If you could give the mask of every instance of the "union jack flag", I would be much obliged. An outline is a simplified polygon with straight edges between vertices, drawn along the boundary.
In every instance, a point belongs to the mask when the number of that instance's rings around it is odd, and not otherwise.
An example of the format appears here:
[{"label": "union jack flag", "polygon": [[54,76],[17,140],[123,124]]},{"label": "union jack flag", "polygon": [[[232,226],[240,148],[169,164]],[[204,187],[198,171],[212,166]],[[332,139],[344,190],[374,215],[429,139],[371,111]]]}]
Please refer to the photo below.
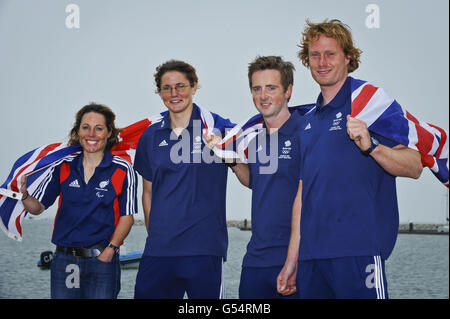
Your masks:
[{"label": "union jack flag", "polygon": [[[9,237],[18,241],[22,241],[22,222],[27,214],[21,201],[22,195],[19,191],[20,189],[20,180],[23,175],[27,176],[27,188],[29,193],[34,197],[40,200],[44,194],[43,186],[53,170],[57,166],[74,155],[79,153],[83,150],[80,145],[74,145],[70,146],[65,143],[55,143],[43,146],[29,152],[22,156],[15,162],[11,171],[7,179],[0,187],[0,227]],[[111,150],[111,154],[119,156],[132,163],[134,159],[135,151],[139,139],[141,135],[149,125],[159,122],[163,117],[164,112],[132,124],[122,129],[119,135],[120,142]]]},{"label": "union jack flag", "polygon": [[420,152],[423,167],[428,167],[437,178],[448,188],[449,186],[449,164],[448,157],[449,151],[448,132],[434,125],[420,121],[405,109],[383,89],[375,86],[365,81],[354,79],[350,77],[351,82],[352,102],[352,107],[351,116],[364,121],[367,125],[369,130],[381,135],[398,143]]},{"label": "union jack flag", "polygon": [[[421,155],[422,166],[430,168],[432,172],[445,186],[449,188],[449,171],[448,162],[449,144],[447,131],[432,124],[426,123],[418,120],[394,99],[388,95],[386,91],[367,82],[349,77],[351,82],[351,116],[365,122],[369,130],[387,138],[397,143],[418,151]],[[242,162],[246,163],[248,143],[263,129],[263,118],[259,113],[236,125],[224,138],[218,146],[221,150],[235,140],[240,139],[235,150],[221,153],[223,157],[240,158]],[[303,115],[315,108],[313,103],[289,108],[291,112],[296,111]]]},{"label": "union jack flag", "polygon": [[[43,185],[55,167],[82,151],[81,145],[68,146],[66,143],[53,143],[33,150],[22,156],[15,162],[11,171],[7,179],[0,187],[0,227],[9,237],[18,241],[22,241],[22,222],[27,213],[21,201],[22,195],[19,191],[20,187],[19,183],[23,175],[27,175],[27,187],[28,191],[31,195],[39,200],[43,197],[44,193]],[[139,121],[121,129],[119,136],[119,143],[111,149],[111,153],[133,163],[136,149],[140,137],[147,127],[162,121],[167,112],[166,111],[146,119]],[[207,110],[199,107],[203,128],[203,141],[210,134],[215,132],[215,123],[213,115]]]},{"label": "union jack flag", "polygon": [[[404,145],[417,150],[421,153],[423,165],[429,167],[440,181],[448,187],[448,140],[446,131],[430,124],[420,122],[404,109],[383,90],[363,81],[352,79],[352,116],[366,122],[370,130]],[[19,182],[22,175],[27,175],[28,192],[39,200],[43,195],[42,186],[53,168],[74,154],[81,152],[81,147],[77,145],[69,146],[64,143],[54,143],[36,149],[20,157],[15,163],[7,179],[0,187],[0,227],[9,237],[19,241],[22,241],[22,222],[27,213],[22,206]],[[263,128],[263,117],[259,114],[247,119],[233,127],[213,149],[216,155],[222,158],[239,158],[244,164],[247,160],[247,147],[249,143]],[[122,129],[119,138],[120,142],[112,150],[113,155],[119,156],[133,163],[136,148],[140,137],[147,127],[162,120],[166,112],[164,112],[132,124]],[[201,117],[203,125],[203,139],[214,131],[214,118],[208,110],[200,108]],[[291,112],[298,111],[303,115],[315,107],[313,103],[289,108]]]},{"label": "union jack flag", "polygon": [[[224,138],[215,146],[214,151],[216,155],[223,158],[238,159],[243,163],[247,163],[248,155],[248,145],[263,129],[264,120],[261,114],[257,114],[246,119],[238,124],[228,131]],[[306,104],[304,105],[289,107],[289,113],[298,112],[303,115],[310,111],[316,104]],[[235,142],[237,143],[235,145],[231,144]]]}]

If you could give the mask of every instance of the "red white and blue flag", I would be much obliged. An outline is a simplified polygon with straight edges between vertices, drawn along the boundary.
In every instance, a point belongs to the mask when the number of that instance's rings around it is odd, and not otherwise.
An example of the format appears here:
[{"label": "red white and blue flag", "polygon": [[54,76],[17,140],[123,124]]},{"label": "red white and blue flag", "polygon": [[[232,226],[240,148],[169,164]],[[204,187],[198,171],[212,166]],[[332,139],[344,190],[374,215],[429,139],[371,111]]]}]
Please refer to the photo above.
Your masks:
[{"label": "red white and blue flag", "polygon": [[[423,166],[429,167],[439,180],[448,187],[449,183],[448,156],[448,136],[447,132],[431,124],[420,122],[404,109],[382,89],[363,81],[352,79],[352,116],[365,122],[370,130],[387,138],[421,152]],[[21,176],[26,175],[28,191],[31,195],[39,200],[45,191],[41,186],[46,184],[45,180],[60,163],[81,152],[81,146],[77,145],[69,146],[64,143],[54,143],[36,149],[20,157],[15,163],[7,179],[0,187],[0,227],[9,237],[19,241],[22,241],[22,222],[27,213],[22,204],[19,189]],[[243,163],[247,162],[247,149],[249,142],[263,130],[263,117],[259,114],[243,121],[228,131],[220,143],[213,149],[216,155],[222,158],[239,158]],[[122,129],[119,138],[120,142],[110,151],[114,155],[120,156],[133,164],[135,152],[140,136],[148,126],[159,122],[163,119],[165,112],[132,124]],[[200,108],[201,117],[203,126],[203,138],[213,132],[215,126],[213,116],[208,110]],[[313,108],[314,104],[290,107],[291,112],[298,111],[303,115]]]},{"label": "red white and blue flag", "polygon": [[[257,114],[248,118],[245,120],[239,123],[226,133],[225,137],[219,142],[213,150],[218,157],[232,159],[239,159],[242,163],[247,163],[248,155],[248,145],[257,135],[261,133],[264,128],[264,120],[261,114]],[[316,104],[306,104],[304,105],[289,107],[289,113],[298,112],[303,115],[310,111]]]},{"label": "red white and blue flag", "polygon": [[[369,130],[398,143],[420,152],[423,167],[429,167],[432,172],[445,186],[449,188],[449,149],[448,132],[437,126],[417,120],[414,116],[405,109],[394,99],[387,94],[382,88],[376,87],[367,82],[349,77],[351,82],[351,99],[352,103],[351,116],[365,122]],[[240,138],[240,142],[237,144],[234,156],[222,156],[227,157],[240,158],[242,162],[246,162],[248,142],[257,135],[263,127],[263,117],[258,114],[238,124],[225,136],[220,147],[223,148],[233,141]],[[290,111],[298,111],[302,116],[314,108],[314,104],[308,104],[294,107],[290,107]],[[229,155],[231,152],[224,152],[223,155]]]},{"label": "red white and blue flag", "polygon": [[[33,150],[22,156],[15,162],[11,171],[7,179],[0,187],[0,227],[9,237],[18,241],[22,241],[22,222],[28,212],[25,210],[21,200],[22,196],[20,192],[20,180],[23,175],[27,175],[27,188],[29,193],[40,201],[45,192],[44,185],[48,184],[44,182],[52,173],[56,167],[64,161],[68,160],[80,153],[82,149],[80,145],[69,146],[65,143],[53,143]],[[146,119],[139,121],[121,129],[119,136],[119,143],[110,150],[112,154],[123,158],[133,164],[135,153],[139,139],[148,126],[161,122],[167,112],[166,111]],[[215,131],[215,125],[213,115],[207,110],[199,107],[203,128],[203,139],[205,142],[205,137]]]},{"label": "red white and blue flag", "polygon": [[414,116],[405,109],[383,89],[375,86],[367,82],[351,78],[352,103],[352,109],[351,116],[364,121],[367,125],[369,130],[381,135],[398,143],[420,152],[423,167],[429,167],[432,172],[445,186],[449,187],[449,149],[448,132],[434,125],[417,120]]},{"label": "red white and blue flag", "polygon": [[[65,143],[53,143],[33,150],[20,157],[14,164],[12,169],[7,179],[0,187],[0,227],[9,237],[18,241],[22,241],[22,222],[27,214],[21,200],[22,194],[19,192],[20,188],[20,180],[23,175],[27,175],[27,188],[29,193],[40,201],[45,191],[43,186],[48,184],[44,182],[52,173],[55,168],[63,162],[80,153],[82,149],[80,145],[75,145],[69,146]],[[141,135],[149,125],[159,122],[163,118],[162,114],[158,114],[147,119],[142,120],[123,128],[119,135],[120,142],[111,150],[112,154],[123,158],[131,163],[133,163],[136,148]]]}]

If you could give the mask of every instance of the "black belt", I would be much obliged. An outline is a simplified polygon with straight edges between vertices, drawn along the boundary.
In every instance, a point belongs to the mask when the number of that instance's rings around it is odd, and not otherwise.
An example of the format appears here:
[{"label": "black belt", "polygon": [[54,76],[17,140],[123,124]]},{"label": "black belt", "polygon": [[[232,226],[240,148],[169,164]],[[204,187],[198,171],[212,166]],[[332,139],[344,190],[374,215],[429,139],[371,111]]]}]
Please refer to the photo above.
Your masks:
[{"label": "black belt", "polygon": [[75,257],[88,258],[96,257],[100,255],[105,248],[105,246],[95,246],[90,248],[78,247],[69,247],[57,246],[55,250],[64,253],[69,254]]}]

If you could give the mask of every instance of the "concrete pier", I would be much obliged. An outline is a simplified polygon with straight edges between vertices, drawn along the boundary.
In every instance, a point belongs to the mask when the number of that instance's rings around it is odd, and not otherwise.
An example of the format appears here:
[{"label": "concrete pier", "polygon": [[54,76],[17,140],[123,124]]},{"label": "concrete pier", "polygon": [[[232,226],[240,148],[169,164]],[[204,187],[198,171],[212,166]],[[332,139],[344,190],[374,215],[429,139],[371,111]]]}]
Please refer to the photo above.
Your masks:
[{"label": "concrete pier", "polygon": [[[448,224],[423,224],[407,223],[403,223],[399,225],[399,233],[406,234],[432,234],[449,235],[449,228]],[[251,220],[230,220],[226,222],[228,227],[234,227],[238,228],[242,230],[251,230]]]},{"label": "concrete pier", "polygon": [[[423,224],[407,223],[403,223],[399,225],[399,233],[404,234],[430,234],[449,235],[449,224]],[[227,227],[234,227],[238,228],[242,230],[251,230],[251,220],[244,219],[246,220],[227,220]],[[144,225],[144,220],[135,220],[135,225]]]},{"label": "concrete pier", "polygon": [[432,234],[449,235],[449,228],[448,224],[416,224],[411,222],[407,224],[400,224],[399,227],[399,233],[406,234]]}]

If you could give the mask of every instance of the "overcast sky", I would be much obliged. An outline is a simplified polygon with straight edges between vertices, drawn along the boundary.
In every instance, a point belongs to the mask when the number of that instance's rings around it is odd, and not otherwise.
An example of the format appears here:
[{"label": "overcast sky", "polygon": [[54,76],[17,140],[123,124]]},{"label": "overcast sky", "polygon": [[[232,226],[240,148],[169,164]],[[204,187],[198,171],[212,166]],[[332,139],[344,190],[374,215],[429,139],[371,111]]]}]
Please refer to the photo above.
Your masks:
[{"label": "overcast sky", "polygon": [[[184,60],[196,67],[201,87],[193,99],[198,105],[238,122],[255,113],[247,81],[247,65],[258,55],[280,55],[293,62],[296,68],[292,105],[314,102],[320,90],[297,57],[300,36],[307,18],[314,22],[337,17],[352,28],[356,45],[363,50],[361,67],[351,75],[382,87],[417,118],[449,130],[449,9],[447,0],[418,1],[406,0],[387,1],[327,0],[306,1],[294,0],[163,1],[79,0],[75,1],[51,0],[0,0],[0,146],[3,151],[0,160],[0,183],[5,180],[14,161],[22,154],[41,145],[65,140],[77,109],[92,101],[109,105],[117,115],[117,125],[122,127],[166,109],[154,91],[153,72],[158,65],[172,58]],[[448,191],[426,168],[419,180],[397,179],[401,222],[443,223],[448,213]],[[228,220],[250,218],[251,192],[240,185],[230,172],[227,199]],[[73,11],[69,4],[76,4],[79,11],[79,29]],[[55,212],[50,209],[49,217]]]}]

